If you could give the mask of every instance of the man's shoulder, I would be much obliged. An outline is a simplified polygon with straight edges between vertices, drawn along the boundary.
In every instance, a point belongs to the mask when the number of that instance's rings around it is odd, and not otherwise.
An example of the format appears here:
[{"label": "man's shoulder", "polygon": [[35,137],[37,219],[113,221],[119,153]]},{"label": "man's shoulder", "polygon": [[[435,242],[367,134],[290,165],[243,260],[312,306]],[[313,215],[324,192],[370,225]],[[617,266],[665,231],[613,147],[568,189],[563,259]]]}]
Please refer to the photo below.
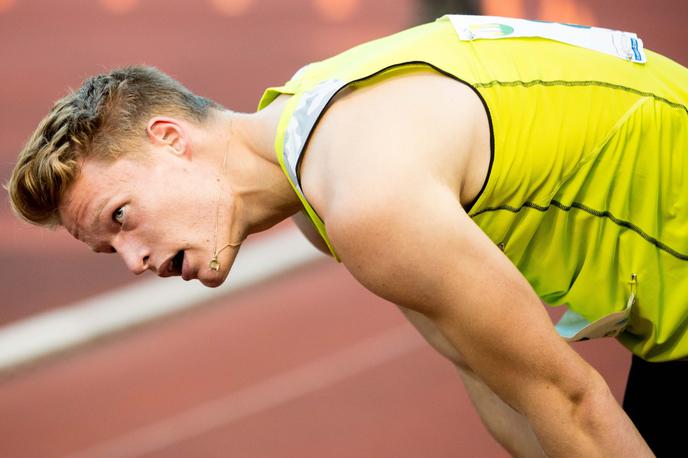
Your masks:
[{"label": "man's shoulder", "polygon": [[458,199],[462,197],[467,174],[474,174],[471,170],[475,148],[486,150],[489,157],[489,136],[484,108],[477,94],[467,85],[433,71],[414,71],[373,83],[345,89],[330,105],[314,130],[301,166],[302,185],[307,197],[325,220],[334,200],[352,199],[363,204],[374,197],[372,190],[393,194],[398,187],[421,186],[429,181],[440,182],[454,190]]}]

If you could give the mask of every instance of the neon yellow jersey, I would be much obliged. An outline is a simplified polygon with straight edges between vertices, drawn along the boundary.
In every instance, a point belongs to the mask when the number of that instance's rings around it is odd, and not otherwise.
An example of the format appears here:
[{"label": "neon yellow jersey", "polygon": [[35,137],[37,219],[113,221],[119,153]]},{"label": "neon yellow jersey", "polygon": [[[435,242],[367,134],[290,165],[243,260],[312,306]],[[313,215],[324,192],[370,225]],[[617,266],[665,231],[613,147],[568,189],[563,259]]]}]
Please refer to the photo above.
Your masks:
[{"label": "neon yellow jersey", "polygon": [[[280,163],[313,222],[335,256],[323,222],[309,204],[299,185],[298,166],[310,134],[334,94],[350,84],[374,83],[405,66],[426,66],[469,85],[482,99],[489,118],[492,155],[488,179],[467,213],[523,273],[540,297],[550,305],[567,304],[569,311],[557,328],[564,337],[575,339],[618,334],[622,343],[639,356],[654,362],[688,357],[688,89],[688,69],[652,51],[645,51],[646,63],[633,62],[595,50],[538,37],[463,40],[449,16],[431,23],[355,47],[335,57],[306,66],[283,86],[266,90],[258,109],[268,106],[279,94],[291,94],[279,124],[275,146]],[[607,317],[603,327],[592,333],[585,330]]]}]

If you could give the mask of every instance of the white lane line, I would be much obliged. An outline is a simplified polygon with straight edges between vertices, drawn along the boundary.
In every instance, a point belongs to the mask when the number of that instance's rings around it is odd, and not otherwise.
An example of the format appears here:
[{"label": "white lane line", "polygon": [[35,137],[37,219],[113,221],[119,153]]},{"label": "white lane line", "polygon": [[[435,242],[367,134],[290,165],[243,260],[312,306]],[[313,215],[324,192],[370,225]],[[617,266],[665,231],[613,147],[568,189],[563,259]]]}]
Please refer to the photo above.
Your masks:
[{"label": "white lane line", "polygon": [[248,287],[323,256],[295,229],[289,228],[253,242],[249,241],[241,249],[229,278],[223,286],[213,289],[204,287],[196,281],[187,283],[180,279],[162,279],[155,277],[129,286],[105,293],[57,310],[44,313],[0,328],[0,374],[30,362],[86,343],[103,336],[192,307],[202,302]]},{"label": "white lane line", "polygon": [[344,349],[259,382],[221,398],[202,404],[176,415],[75,453],[69,458],[121,458],[136,457],[163,449],[250,416],[273,408],[346,379],[400,357],[424,346],[424,342],[418,333],[409,325],[402,325],[362,341]]}]

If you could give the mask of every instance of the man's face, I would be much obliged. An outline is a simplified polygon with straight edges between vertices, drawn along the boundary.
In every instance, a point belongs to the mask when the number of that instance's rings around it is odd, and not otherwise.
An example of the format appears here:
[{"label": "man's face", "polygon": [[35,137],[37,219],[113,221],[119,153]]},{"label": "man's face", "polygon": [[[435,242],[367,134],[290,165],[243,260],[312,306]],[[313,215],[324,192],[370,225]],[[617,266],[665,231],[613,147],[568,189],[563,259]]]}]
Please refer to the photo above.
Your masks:
[{"label": "man's face", "polygon": [[[164,150],[151,148],[151,157],[147,159],[122,157],[111,164],[91,159],[83,163],[80,175],[67,191],[60,210],[63,225],[74,236],[88,245],[96,252],[119,253],[130,270],[136,274],[151,270],[159,276],[181,275],[185,280],[197,278],[207,286],[219,286],[229,273],[226,267],[217,272],[210,269],[207,265],[213,254],[218,200],[220,193],[218,178],[219,170],[213,170],[184,156],[175,155]],[[222,195],[225,206],[220,208],[219,245],[226,239],[228,194],[225,188]]]}]

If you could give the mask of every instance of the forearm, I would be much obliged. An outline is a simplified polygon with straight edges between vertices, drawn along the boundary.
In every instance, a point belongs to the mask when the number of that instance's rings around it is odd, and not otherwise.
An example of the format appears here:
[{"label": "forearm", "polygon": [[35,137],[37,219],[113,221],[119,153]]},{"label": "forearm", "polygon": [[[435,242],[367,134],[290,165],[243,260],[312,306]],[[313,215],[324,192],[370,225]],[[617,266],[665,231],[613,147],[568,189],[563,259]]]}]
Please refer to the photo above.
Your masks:
[{"label": "forearm", "polygon": [[463,380],[466,389],[472,401],[484,424],[490,433],[512,456],[532,458],[537,457],[545,457],[544,452],[526,418],[505,403],[469,369],[456,365]]},{"label": "forearm", "polygon": [[516,457],[531,457],[545,456],[532,429],[523,415],[513,409],[505,403],[481,380],[468,367],[459,353],[444,336],[432,321],[422,314],[400,306],[400,310],[410,322],[435,350],[454,364],[462,378],[465,388],[484,424],[492,436],[512,455]]},{"label": "forearm", "polygon": [[547,456],[554,457],[650,457],[654,456],[649,448],[611,393],[600,375],[593,371],[589,387],[576,399],[564,399],[558,403],[552,398],[561,397],[553,387],[549,401],[542,399],[537,406],[528,409],[527,414],[530,423]]},{"label": "forearm", "polygon": [[[518,351],[507,356],[503,346],[489,348],[490,352],[477,356],[475,344],[462,343],[463,334],[456,333],[455,321],[446,321],[440,318],[434,322],[453,348],[465,348],[466,365],[475,373],[477,378],[506,405],[524,415],[545,455],[551,457],[651,457],[653,454],[612,394],[603,378],[565,343],[558,337],[550,339],[547,347],[530,346],[527,353]],[[496,438],[513,453],[512,446],[518,455],[520,447],[529,448],[526,428],[514,421],[519,432],[511,432],[505,429],[497,430]],[[551,354],[546,358],[529,359],[533,354],[543,347]]]},{"label": "forearm", "polygon": [[[628,418],[605,386],[606,394],[600,394],[587,400],[592,406],[581,404],[567,422],[564,417],[557,416],[549,421],[536,422],[537,435],[534,431],[526,417],[506,404],[470,370],[457,366],[473,403],[487,429],[498,442],[514,457],[529,457],[548,456],[552,457],[567,456],[641,457],[653,455]],[[545,443],[547,454],[541,445],[540,440]]]}]

